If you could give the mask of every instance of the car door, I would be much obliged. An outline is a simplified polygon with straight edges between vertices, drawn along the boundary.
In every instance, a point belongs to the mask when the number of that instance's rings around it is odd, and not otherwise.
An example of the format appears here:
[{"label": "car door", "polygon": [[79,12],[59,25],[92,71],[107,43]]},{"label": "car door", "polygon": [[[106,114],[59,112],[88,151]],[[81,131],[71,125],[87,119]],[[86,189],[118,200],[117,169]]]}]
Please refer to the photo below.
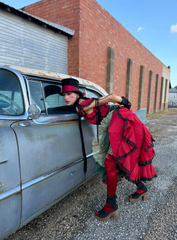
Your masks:
[{"label": "car door", "polygon": [[[36,120],[30,120],[29,126],[24,126],[18,123],[14,123],[12,127],[16,134],[19,148],[20,165],[21,171],[22,195],[22,204],[21,227],[25,224],[71,192],[85,180],[87,176],[83,170],[84,165],[83,160],[83,155],[78,124],[78,115],[72,111],[74,110],[62,105],[64,104],[62,96],[59,95],[60,85],[55,82],[44,81],[30,77],[27,82],[31,103],[37,104],[41,109],[41,116]],[[91,143],[95,134],[94,128],[89,124],[84,122],[84,126],[86,141],[86,153],[87,155],[91,153]]]},{"label": "car door", "polygon": [[[92,147],[92,142],[95,138],[97,141],[97,126],[89,123],[83,118],[82,119],[82,128],[83,130],[84,142],[87,154],[88,153],[92,153],[88,156],[90,156],[87,160],[87,178],[90,178],[95,174],[96,170],[96,166],[94,157],[93,157],[95,153],[93,152]],[[98,98],[102,96],[102,93],[95,89],[90,87],[86,87],[85,93],[87,98]],[[90,133],[91,131],[93,135],[91,138]],[[92,129],[92,131],[89,130]]]}]

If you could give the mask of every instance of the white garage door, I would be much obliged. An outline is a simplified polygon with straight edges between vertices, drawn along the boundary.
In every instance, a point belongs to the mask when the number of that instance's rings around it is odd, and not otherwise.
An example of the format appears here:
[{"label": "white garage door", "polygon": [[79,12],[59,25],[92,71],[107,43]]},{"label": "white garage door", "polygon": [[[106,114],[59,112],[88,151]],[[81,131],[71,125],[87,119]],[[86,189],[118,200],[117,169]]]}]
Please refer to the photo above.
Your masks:
[{"label": "white garage door", "polygon": [[60,34],[36,24],[29,21],[6,11],[0,10],[0,65],[16,65],[35,68],[63,73],[68,75],[68,37],[64,35]]}]

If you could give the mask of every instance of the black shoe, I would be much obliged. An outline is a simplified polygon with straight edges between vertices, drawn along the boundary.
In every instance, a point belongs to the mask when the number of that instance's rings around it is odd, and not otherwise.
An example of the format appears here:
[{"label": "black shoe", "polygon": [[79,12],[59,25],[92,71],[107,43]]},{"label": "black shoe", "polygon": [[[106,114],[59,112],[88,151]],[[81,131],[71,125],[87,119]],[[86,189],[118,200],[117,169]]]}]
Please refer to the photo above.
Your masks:
[{"label": "black shoe", "polygon": [[129,196],[129,201],[134,203],[137,202],[142,198],[143,201],[147,200],[147,189],[145,185],[140,181],[140,182],[137,186],[137,191],[133,194]]},{"label": "black shoe", "polygon": [[117,220],[118,218],[118,206],[116,202],[116,200],[117,196],[115,195],[116,196],[111,196],[107,195],[107,199],[106,204],[103,209],[95,213],[96,219],[99,221],[108,221],[111,216],[113,216],[114,220]]}]

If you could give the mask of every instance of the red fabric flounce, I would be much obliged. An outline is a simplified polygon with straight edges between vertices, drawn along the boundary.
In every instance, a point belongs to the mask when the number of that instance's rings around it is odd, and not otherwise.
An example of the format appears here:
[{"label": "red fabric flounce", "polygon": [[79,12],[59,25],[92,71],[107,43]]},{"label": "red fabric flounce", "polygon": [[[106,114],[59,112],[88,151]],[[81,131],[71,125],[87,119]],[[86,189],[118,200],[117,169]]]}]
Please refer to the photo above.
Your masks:
[{"label": "red fabric flounce", "polygon": [[145,125],[140,121],[136,115],[131,112],[133,111],[121,107],[114,110],[110,124],[109,129],[109,136],[110,142],[112,149],[113,154],[120,169],[125,172],[126,175],[125,178],[132,182],[137,183],[141,180],[150,180],[157,175],[152,164],[152,160],[155,155],[153,147],[153,143],[154,139]]},{"label": "red fabric flounce", "polygon": [[[83,108],[88,106],[96,99],[92,98],[88,98],[90,99],[87,99],[81,102],[81,104],[79,104],[78,113],[81,113],[89,123],[93,124],[97,124],[97,107],[94,108],[92,113],[88,114],[85,113],[83,109]],[[107,116],[110,106],[108,104],[104,104],[99,106],[98,106],[100,110],[101,116],[101,120],[105,117]]]}]

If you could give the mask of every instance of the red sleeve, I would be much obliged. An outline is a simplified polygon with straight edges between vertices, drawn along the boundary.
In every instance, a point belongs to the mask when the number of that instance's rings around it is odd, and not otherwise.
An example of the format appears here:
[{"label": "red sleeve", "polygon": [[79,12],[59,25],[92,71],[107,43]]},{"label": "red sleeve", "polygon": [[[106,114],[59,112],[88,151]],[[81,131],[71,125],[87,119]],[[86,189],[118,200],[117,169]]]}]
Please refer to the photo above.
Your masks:
[{"label": "red sleeve", "polygon": [[83,108],[88,106],[96,99],[92,98],[88,98],[90,99],[86,99],[81,102],[78,106],[78,111],[77,112],[81,114],[81,115],[85,117],[87,115],[84,111]]},{"label": "red sleeve", "polygon": [[93,98],[88,98],[90,99],[83,100],[79,105],[83,106],[81,107],[86,107],[90,105],[95,99]]}]

